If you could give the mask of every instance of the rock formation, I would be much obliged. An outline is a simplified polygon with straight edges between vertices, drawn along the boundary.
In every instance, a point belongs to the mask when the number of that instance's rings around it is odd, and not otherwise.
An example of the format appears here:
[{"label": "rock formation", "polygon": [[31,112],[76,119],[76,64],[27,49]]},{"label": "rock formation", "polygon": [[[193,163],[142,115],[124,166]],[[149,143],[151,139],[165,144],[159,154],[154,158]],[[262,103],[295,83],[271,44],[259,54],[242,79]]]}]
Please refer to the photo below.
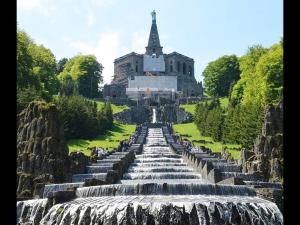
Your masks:
[{"label": "rock formation", "polygon": [[123,111],[114,115],[114,119],[120,121],[125,124],[139,124],[150,121],[150,111],[147,107],[141,106],[137,106],[139,107],[132,107],[129,109]]},{"label": "rock formation", "polygon": [[187,112],[183,109],[178,106],[180,105],[174,104],[161,105],[158,111],[158,117],[160,121],[165,122],[171,122],[180,123],[191,122],[192,120],[192,114],[191,114]]},{"label": "rock formation", "polygon": [[276,107],[271,105],[267,107],[261,134],[255,140],[253,149],[249,151],[250,150],[243,149],[241,152],[241,163],[243,167],[243,172],[260,172],[263,176],[266,181],[272,181],[283,182],[283,102],[281,101]]},{"label": "rock formation", "polygon": [[67,181],[69,171],[68,170],[69,166],[68,149],[64,139],[64,133],[63,124],[60,118],[59,113],[55,105],[43,102],[31,102],[21,113],[17,115],[17,197],[31,197],[34,195],[38,195],[44,184],[54,182],[59,183]]}]

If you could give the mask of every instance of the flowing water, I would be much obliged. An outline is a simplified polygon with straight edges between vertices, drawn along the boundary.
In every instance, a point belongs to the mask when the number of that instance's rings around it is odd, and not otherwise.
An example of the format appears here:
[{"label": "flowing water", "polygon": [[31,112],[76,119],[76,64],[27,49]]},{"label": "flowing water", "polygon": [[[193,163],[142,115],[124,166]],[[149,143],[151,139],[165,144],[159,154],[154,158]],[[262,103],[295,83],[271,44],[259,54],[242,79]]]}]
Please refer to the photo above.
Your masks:
[{"label": "flowing water", "polygon": [[[78,187],[76,191],[77,198],[71,201],[54,205],[46,212],[47,199],[18,202],[17,209],[17,214],[20,224],[34,224],[33,222],[40,221],[40,224],[58,224],[62,225],[77,224],[117,224],[129,225],[142,224],[147,225],[166,224],[189,225],[251,224],[283,224],[283,217],[276,204],[258,197],[254,189],[241,185],[220,185],[212,184],[205,180],[182,160],[181,156],[174,153],[166,141],[161,128],[149,128],[143,148],[142,154],[138,154],[118,184],[105,185],[88,187]],[[233,174],[240,177],[239,168],[233,165],[227,165],[221,160],[206,158],[204,159],[211,162],[221,170],[224,177]],[[101,174],[105,167],[89,166],[88,170],[97,174]],[[77,175],[76,182],[84,179],[83,175]],[[107,159],[107,167],[111,166],[111,159]],[[199,154],[205,153],[198,150]]]},{"label": "flowing water", "polygon": [[156,123],[157,122],[156,115],[156,110],[154,107],[152,110],[152,123]]}]

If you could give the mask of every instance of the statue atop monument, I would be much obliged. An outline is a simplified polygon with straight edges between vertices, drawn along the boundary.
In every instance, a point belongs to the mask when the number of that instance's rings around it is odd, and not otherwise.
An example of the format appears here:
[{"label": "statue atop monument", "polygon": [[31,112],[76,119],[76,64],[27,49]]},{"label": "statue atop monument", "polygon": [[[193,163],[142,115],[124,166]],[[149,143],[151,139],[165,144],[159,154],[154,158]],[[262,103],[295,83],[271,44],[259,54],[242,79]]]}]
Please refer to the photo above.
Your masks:
[{"label": "statue atop monument", "polygon": [[152,21],[156,21],[156,13],[154,9],[151,13],[152,19]]}]

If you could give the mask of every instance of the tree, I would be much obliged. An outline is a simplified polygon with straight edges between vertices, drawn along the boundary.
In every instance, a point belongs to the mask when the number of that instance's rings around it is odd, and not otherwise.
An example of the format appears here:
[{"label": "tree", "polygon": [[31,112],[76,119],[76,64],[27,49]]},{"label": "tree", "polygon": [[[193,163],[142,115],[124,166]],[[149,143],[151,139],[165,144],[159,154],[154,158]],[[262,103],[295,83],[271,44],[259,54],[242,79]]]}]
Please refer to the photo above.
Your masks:
[{"label": "tree", "polygon": [[98,126],[97,113],[97,109],[94,104],[94,103],[88,100],[81,96],[73,95],[68,97],[64,96],[59,97],[55,102],[60,110],[64,124],[64,131],[66,139],[81,138],[93,138],[100,133]]},{"label": "tree", "polygon": [[64,69],[58,76],[61,81],[66,75],[71,75],[73,80],[77,82],[78,89],[78,93],[86,97],[93,98],[98,97],[100,92],[99,90],[99,86],[103,81],[102,73],[103,67],[98,61],[97,63],[96,57],[92,55],[77,55],[72,58],[65,64]]},{"label": "tree", "polygon": [[57,75],[63,71],[64,67],[68,60],[67,58],[63,58],[59,60],[56,67],[56,73]]},{"label": "tree", "polygon": [[214,96],[219,96],[221,97],[228,96],[229,89],[231,84],[232,83],[238,80],[240,76],[239,64],[238,59],[235,55],[226,55],[222,57],[221,57],[214,61],[210,62],[203,72],[204,80],[204,85],[206,90],[209,95]]},{"label": "tree", "polygon": [[[249,47],[246,54],[241,57],[240,56],[239,62],[241,74],[240,73],[240,78],[237,83],[233,86],[232,91],[230,97],[230,99],[233,105],[235,105],[242,102],[245,97],[245,89],[250,86],[256,89],[254,82],[256,82],[255,67],[261,56],[267,52],[267,49],[262,47],[261,45],[255,45],[250,47]],[[251,101],[253,100],[252,98]]]},{"label": "tree", "polygon": [[38,77],[43,86],[44,91],[49,93],[50,97],[51,96],[58,93],[59,89],[59,81],[56,76],[56,62],[54,54],[52,53],[50,49],[46,48],[42,45],[37,45],[33,43],[32,42],[29,46],[29,51],[32,57],[32,70],[34,75]]},{"label": "tree", "polygon": [[43,100],[43,99],[40,92],[36,90],[36,88],[32,86],[28,86],[30,87],[18,88],[17,89],[17,113],[19,113],[24,109],[25,109],[30,102],[35,101],[39,101]]},{"label": "tree", "polygon": [[262,56],[256,66],[256,70],[258,81],[262,87],[260,91],[265,105],[272,103],[276,104],[282,99],[283,93],[283,48],[281,43],[272,46],[266,54]]},{"label": "tree", "polygon": [[60,91],[60,95],[63,96],[69,96],[73,95],[78,94],[78,92],[77,83],[72,79],[71,75],[67,75],[61,79]]},{"label": "tree", "polygon": [[17,87],[21,89],[26,87],[32,86],[39,90],[40,86],[40,83],[37,77],[33,75],[32,69],[33,61],[31,54],[29,50],[29,46],[32,42],[32,41],[28,35],[23,31],[19,29],[18,28],[17,35]]},{"label": "tree", "polygon": [[113,122],[113,112],[111,106],[112,105],[108,102],[106,103],[105,104],[104,113],[107,119],[107,125],[108,127],[106,128],[110,129],[112,128]]}]

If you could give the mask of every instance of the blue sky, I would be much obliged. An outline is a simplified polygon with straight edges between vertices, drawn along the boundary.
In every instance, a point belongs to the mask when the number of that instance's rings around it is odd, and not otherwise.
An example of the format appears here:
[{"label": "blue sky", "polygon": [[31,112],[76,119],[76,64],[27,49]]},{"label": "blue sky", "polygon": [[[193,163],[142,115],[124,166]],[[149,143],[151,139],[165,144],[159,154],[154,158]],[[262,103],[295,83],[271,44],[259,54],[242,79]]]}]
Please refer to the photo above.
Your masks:
[{"label": "blue sky", "polygon": [[150,12],[155,9],[160,40],[164,53],[169,53],[175,51],[193,58],[195,62],[195,76],[198,81],[204,79],[201,75],[208,62],[212,61],[223,55],[229,54],[244,55],[250,45],[261,44],[266,48],[278,42],[283,35],[283,0],[277,0],[140,0],[17,0],[17,20],[20,28],[24,29],[36,42],[50,48],[58,60],[64,57],[69,58],[79,53],[86,54],[94,54],[104,67],[104,82],[109,83],[113,75],[113,63],[114,59],[130,52],[144,53],[148,40],[151,24],[151,17]]}]

